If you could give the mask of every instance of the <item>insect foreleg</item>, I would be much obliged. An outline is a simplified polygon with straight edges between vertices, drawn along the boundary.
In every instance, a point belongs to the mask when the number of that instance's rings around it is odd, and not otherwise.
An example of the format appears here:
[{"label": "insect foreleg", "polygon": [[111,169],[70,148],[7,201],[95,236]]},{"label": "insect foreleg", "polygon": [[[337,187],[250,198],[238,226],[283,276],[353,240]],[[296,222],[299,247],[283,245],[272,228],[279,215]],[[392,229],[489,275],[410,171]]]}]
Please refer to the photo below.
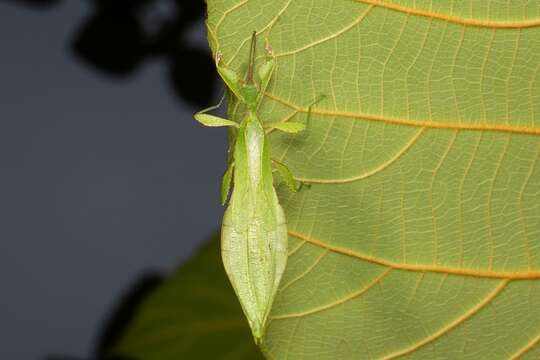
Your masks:
[{"label": "insect foreleg", "polygon": [[200,114],[198,113],[194,115],[194,118],[199,122],[205,126],[212,127],[234,127],[238,128],[239,124],[235,122],[227,119],[212,115],[206,114]]},{"label": "insect foreleg", "polygon": [[220,107],[225,97],[224,94],[218,104],[204,109],[198,112],[193,117],[199,122],[205,126],[212,127],[218,127],[227,126],[238,127],[238,123],[230,120],[226,119],[213,115],[207,114],[207,113]]},{"label": "insect foreleg", "polygon": [[260,83],[259,88],[259,92],[257,100],[258,105],[261,101],[272,77],[275,67],[275,58],[273,54],[270,46],[267,41],[265,47],[267,54],[267,61],[260,66],[258,70],[258,75]]}]

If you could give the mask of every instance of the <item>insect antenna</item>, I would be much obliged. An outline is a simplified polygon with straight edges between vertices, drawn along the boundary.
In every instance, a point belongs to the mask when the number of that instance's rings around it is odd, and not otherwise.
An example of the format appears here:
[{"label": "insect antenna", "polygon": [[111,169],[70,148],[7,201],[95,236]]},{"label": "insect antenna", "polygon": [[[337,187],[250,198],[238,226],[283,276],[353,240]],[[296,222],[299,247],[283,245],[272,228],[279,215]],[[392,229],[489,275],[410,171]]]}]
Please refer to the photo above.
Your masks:
[{"label": "insect antenna", "polygon": [[248,71],[246,81],[247,84],[253,84],[253,75],[255,58],[256,44],[256,31],[253,31],[251,41]]}]

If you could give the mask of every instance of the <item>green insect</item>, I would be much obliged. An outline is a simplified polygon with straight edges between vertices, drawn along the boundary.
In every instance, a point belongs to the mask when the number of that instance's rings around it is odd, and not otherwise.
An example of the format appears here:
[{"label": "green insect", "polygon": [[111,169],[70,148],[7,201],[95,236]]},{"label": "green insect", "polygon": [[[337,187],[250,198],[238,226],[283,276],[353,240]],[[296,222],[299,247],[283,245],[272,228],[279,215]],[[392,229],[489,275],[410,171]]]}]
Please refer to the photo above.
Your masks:
[{"label": "green insect", "polygon": [[215,107],[203,110],[194,115],[195,119],[204,125],[212,127],[224,126],[233,127],[232,154],[227,171],[223,177],[221,190],[222,204],[226,202],[232,180],[234,185],[231,197],[223,218],[221,238],[222,259],[227,273],[250,325],[256,343],[260,343],[264,333],[267,319],[287,261],[287,245],[288,239],[285,215],[279,203],[273,183],[273,166],[277,170],[290,189],[296,192],[297,186],[294,178],[284,164],[271,159],[269,142],[267,136],[267,131],[274,129],[290,133],[298,133],[305,128],[304,124],[295,122],[276,122],[268,124],[263,123],[257,114],[257,110],[272,76],[275,64],[270,48],[266,45],[267,59],[257,70],[258,82],[254,78],[256,43],[256,32],[252,34],[248,72],[245,80],[223,63],[219,51],[216,58],[217,70],[234,97],[247,108],[247,114],[240,123],[205,113]]}]

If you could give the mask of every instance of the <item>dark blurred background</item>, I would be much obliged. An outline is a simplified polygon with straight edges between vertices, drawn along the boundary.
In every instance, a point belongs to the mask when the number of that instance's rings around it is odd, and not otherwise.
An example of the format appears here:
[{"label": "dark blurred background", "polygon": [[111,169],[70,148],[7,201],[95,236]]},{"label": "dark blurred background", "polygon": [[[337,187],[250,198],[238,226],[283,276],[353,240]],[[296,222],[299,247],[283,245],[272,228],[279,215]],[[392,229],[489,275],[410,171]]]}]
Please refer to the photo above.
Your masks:
[{"label": "dark blurred background", "polygon": [[96,359],[102,347],[114,337],[136,303],[169,272],[190,256],[200,243],[218,229],[222,212],[219,202],[219,181],[225,165],[226,135],[224,131],[203,128],[192,119],[192,114],[205,105],[217,102],[221,91],[208,50],[204,25],[204,5],[202,0],[96,0],[84,2],[61,0],[0,0],[0,360],[41,359],[57,360]]}]

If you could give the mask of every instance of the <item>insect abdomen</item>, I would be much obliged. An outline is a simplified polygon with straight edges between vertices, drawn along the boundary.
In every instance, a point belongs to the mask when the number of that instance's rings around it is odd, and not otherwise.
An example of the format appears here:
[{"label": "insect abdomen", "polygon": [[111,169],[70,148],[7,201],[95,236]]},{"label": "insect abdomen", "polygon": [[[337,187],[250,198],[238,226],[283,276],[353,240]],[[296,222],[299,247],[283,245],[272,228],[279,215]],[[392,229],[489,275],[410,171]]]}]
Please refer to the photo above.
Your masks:
[{"label": "insect abdomen", "polygon": [[222,256],[225,269],[234,288],[257,341],[263,336],[266,320],[269,313],[287,261],[287,233],[285,217],[273,187],[270,158],[267,147],[264,131],[258,122],[243,124],[239,131],[235,147],[235,184],[229,205],[224,216],[222,228]]}]

